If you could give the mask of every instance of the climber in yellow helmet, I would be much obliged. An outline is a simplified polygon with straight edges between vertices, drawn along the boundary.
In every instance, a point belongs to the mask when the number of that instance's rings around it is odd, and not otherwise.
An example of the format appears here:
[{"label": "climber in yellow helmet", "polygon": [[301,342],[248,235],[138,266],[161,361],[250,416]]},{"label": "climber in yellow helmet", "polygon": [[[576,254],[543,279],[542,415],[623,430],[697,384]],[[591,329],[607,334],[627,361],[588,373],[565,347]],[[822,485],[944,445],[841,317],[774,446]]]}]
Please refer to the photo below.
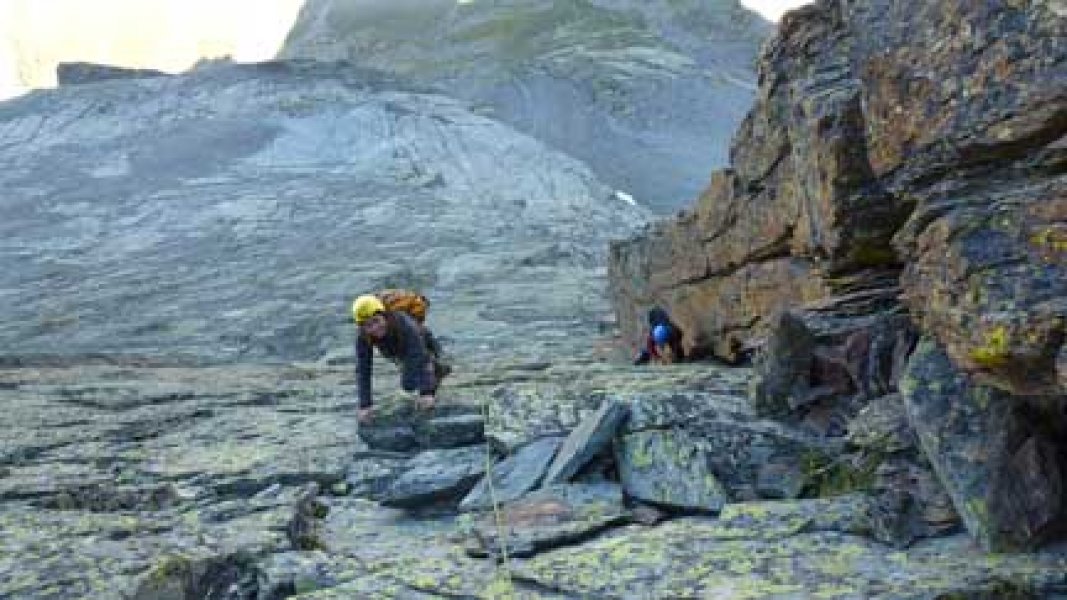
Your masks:
[{"label": "climber in yellow helmet", "polygon": [[[380,354],[402,366],[401,386],[405,391],[418,392],[417,407],[430,410],[436,405],[436,393],[440,380],[450,372],[450,368],[439,361],[439,349],[432,335],[422,322],[428,302],[420,294],[421,304],[409,298],[410,293],[400,290],[388,290],[381,294],[359,296],[352,305],[352,314],[359,331],[356,340],[356,375],[359,399],[359,419],[362,424],[373,420],[372,381],[373,349],[377,348]],[[410,314],[415,303],[421,307],[414,316]],[[390,306],[383,298],[390,300]]]}]

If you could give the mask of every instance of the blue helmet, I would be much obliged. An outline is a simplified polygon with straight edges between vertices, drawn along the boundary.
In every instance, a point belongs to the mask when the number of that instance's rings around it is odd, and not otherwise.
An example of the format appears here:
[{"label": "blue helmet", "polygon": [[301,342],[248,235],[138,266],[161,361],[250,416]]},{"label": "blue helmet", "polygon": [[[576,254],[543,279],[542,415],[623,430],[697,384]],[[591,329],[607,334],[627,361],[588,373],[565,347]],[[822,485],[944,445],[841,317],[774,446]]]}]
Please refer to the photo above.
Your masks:
[{"label": "blue helmet", "polygon": [[654,342],[658,345],[662,345],[667,343],[670,337],[670,327],[661,324],[654,327],[652,331],[652,335]]}]

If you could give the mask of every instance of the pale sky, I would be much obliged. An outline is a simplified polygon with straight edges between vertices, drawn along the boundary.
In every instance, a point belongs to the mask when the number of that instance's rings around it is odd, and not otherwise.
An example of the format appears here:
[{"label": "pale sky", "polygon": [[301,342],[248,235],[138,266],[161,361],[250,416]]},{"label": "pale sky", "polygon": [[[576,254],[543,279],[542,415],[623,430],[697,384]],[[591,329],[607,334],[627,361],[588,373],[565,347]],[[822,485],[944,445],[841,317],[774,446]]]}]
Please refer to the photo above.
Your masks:
[{"label": "pale sky", "polygon": [[770,21],[777,22],[783,13],[791,9],[802,5],[809,4],[812,0],[741,0],[741,3],[751,10],[759,13]]},{"label": "pale sky", "polygon": [[0,98],[14,94],[16,86],[35,88],[55,86],[55,65],[65,61],[94,62],[136,68],[152,68],[170,72],[184,71],[201,59],[228,56],[243,62],[267,60],[276,55],[305,0],[0,0]]}]

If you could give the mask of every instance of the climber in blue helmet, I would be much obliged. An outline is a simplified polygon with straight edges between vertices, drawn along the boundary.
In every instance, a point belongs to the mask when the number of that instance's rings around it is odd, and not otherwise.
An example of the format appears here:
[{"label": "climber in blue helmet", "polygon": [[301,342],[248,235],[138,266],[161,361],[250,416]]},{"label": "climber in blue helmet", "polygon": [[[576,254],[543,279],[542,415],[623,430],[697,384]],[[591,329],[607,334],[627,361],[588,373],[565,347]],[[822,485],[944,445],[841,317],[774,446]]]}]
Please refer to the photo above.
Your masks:
[{"label": "climber in blue helmet", "polygon": [[638,354],[634,361],[634,365],[642,365],[654,361],[661,364],[669,364],[685,360],[685,353],[682,344],[683,333],[679,327],[672,322],[667,312],[663,308],[656,307],[648,311],[649,332],[646,337],[645,346]]},{"label": "climber in blue helmet", "polygon": [[654,326],[652,332],[655,345],[660,346],[667,344],[670,338],[671,328],[667,325],[661,325]]}]

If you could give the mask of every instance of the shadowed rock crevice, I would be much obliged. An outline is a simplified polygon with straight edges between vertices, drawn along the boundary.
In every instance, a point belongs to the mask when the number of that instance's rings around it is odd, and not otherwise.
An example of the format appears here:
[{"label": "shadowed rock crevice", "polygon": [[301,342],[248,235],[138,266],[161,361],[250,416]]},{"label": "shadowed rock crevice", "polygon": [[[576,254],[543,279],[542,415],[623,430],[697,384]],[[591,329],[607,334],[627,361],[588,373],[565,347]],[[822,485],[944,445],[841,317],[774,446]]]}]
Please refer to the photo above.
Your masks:
[{"label": "shadowed rock crevice", "polygon": [[233,555],[198,559],[176,556],[166,559],[151,571],[130,598],[135,600],[259,600],[258,583],[260,576],[255,557],[240,553]]}]

